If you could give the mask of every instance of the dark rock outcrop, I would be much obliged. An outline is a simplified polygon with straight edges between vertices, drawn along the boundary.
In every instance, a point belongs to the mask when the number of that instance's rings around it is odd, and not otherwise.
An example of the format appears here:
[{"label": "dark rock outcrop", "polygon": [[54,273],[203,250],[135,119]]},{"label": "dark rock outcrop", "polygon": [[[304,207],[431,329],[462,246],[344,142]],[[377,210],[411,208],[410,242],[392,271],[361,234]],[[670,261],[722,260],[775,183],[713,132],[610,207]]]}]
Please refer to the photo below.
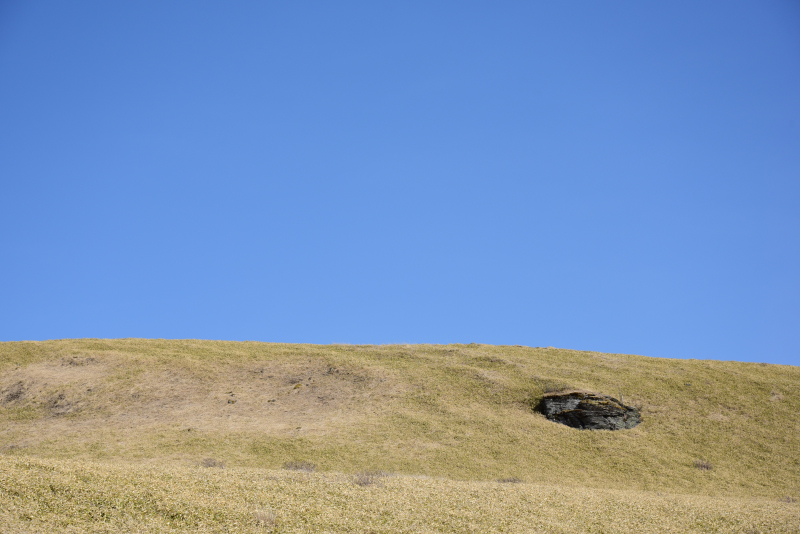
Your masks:
[{"label": "dark rock outcrop", "polygon": [[539,403],[538,410],[551,420],[577,429],[598,429],[613,430],[628,429],[638,425],[641,421],[640,413],[636,408],[624,405],[621,401],[608,396],[582,391],[571,391],[546,394]]}]

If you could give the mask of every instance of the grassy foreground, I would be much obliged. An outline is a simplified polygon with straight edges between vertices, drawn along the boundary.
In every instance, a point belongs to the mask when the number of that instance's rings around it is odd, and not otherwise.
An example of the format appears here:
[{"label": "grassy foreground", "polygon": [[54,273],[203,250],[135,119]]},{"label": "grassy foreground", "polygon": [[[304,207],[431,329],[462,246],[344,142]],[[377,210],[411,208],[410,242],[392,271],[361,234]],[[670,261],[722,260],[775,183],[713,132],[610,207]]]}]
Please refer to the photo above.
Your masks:
[{"label": "grassy foreground", "polygon": [[722,532],[726,533],[795,532],[800,524],[800,506],[768,499],[711,497],[616,490],[600,490],[521,483],[473,482],[405,476],[380,476],[365,484],[359,478],[335,473],[301,473],[250,468],[206,469],[199,467],[131,467],[80,461],[0,458],[3,495],[0,517],[5,532],[324,532],[422,533],[431,532],[654,533]]},{"label": "grassy foreground", "polygon": [[[800,532],[800,367],[654,358],[553,349],[478,345],[420,346],[325,346],[199,341],[129,340],[64,340],[60,341],[0,343],[0,523],[2,532],[138,532],[200,531],[217,532]],[[575,387],[617,396],[642,409],[643,424],[626,431],[579,431],[550,422],[531,408],[546,390]],[[317,465],[314,473],[281,470],[289,461]],[[384,476],[356,476],[365,471],[392,473]]]}]

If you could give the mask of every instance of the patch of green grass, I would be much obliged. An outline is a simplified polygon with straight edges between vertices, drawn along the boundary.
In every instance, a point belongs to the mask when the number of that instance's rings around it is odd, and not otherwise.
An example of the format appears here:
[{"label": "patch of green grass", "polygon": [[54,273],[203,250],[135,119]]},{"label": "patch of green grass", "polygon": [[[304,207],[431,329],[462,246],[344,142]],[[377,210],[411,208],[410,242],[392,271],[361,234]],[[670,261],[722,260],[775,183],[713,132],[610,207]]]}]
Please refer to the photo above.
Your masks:
[{"label": "patch of green grass", "polygon": [[42,417],[41,410],[34,406],[25,406],[23,407],[8,408],[0,411],[0,418],[10,421],[31,421]]}]

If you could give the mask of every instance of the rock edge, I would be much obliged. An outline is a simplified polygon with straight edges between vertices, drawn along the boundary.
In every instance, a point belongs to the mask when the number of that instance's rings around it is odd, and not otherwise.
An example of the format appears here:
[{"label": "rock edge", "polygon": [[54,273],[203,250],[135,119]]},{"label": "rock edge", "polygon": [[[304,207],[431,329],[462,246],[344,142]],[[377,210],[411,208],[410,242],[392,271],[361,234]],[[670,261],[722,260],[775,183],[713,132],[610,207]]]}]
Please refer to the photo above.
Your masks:
[{"label": "rock edge", "polygon": [[641,422],[641,415],[636,408],[625,405],[619,400],[609,396],[585,391],[570,391],[545,394],[537,407],[548,419],[574,428],[585,430],[617,430],[633,428]]}]

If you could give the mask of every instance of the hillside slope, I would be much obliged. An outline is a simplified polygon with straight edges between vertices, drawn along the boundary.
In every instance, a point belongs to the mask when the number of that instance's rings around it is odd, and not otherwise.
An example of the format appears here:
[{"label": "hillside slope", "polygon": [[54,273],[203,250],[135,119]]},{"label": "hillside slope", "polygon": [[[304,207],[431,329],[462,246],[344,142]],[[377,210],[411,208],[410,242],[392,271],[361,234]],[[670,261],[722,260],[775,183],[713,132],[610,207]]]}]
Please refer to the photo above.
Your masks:
[{"label": "hillside slope", "polygon": [[[89,339],[0,343],[0,451],[3,455],[163,465],[195,465],[209,457],[233,467],[279,468],[290,460],[315,463],[319,471],[354,473],[365,469],[475,481],[515,478],[531,483],[718,496],[800,498],[800,367],[748,363],[665,359],[542,348],[476,345],[315,346],[242,342]],[[531,408],[545,391],[562,387],[578,388],[619,396],[642,410],[643,424],[625,431],[580,431],[549,421]],[[697,469],[700,459],[711,463],[712,470]]]}]

